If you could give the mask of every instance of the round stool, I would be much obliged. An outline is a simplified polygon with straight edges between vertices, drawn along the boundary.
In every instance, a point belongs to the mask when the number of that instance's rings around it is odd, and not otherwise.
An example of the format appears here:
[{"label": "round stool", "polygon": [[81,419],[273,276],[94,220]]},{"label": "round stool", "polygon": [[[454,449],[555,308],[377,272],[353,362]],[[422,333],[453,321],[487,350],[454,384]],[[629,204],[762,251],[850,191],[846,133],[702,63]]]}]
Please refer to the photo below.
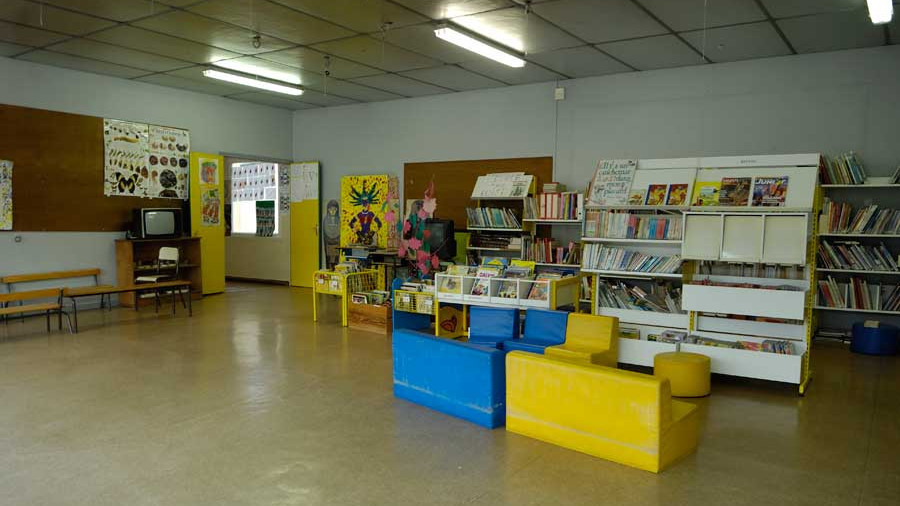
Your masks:
[{"label": "round stool", "polygon": [[668,352],[655,355],[654,360],[654,376],[669,379],[672,396],[679,397],[701,397],[710,394],[710,358],[701,354],[682,352]]}]

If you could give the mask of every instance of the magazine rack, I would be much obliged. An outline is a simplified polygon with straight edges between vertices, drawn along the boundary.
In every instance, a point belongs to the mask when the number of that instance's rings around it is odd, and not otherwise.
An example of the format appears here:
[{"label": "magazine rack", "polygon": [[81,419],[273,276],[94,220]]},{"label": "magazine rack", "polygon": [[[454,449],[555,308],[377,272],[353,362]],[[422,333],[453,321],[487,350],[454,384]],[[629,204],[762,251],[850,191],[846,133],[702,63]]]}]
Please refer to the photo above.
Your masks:
[{"label": "magazine rack", "polygon": [[[436,287],[443,287],[449,284],[459,288],[453,293],[439,289],[436,293],[439,304],[444,303],[498,307],[505,307],[555,309],[569,305],[576,306],[579,296],[580,278],[576,276],[550,280],[530,280],[509,278],[479,278],[475,276],[467,276],[443,274],[437,274],[435,282]],[[488,291],[483,295],[472,295],[472,286],[479,280],[488,281]],[[500,296],[503,290],[515,296]]]},{"label": "magazine rack", "polygon": [[351,293],[375,290],[376,286],[378,273],[374,270],[365,270],[356,272],[344,273],[328,270],[314,271],[313,292],[313,321],[318,321],[318,298],[319,294],[338,296],[341,300],[342,326],[348,326],[348,313]]}]

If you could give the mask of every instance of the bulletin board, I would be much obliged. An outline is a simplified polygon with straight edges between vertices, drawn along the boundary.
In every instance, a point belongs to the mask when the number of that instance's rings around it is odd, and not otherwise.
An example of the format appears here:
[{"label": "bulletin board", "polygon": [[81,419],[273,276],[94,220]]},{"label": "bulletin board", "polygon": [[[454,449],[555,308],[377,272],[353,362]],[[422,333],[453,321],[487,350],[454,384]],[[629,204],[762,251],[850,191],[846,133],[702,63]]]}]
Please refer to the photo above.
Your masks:
[{"label": "bulletin board", "polygon": [[13,193],[13,231],[124,231],[130,225],[132,209],[142,207],[182,207],[182,200],[104,196],[104,147],[102,118],[0,104],[0,158],[14,162]]},{"label": "bulletin board", "polygon": [[536,187],[540,193],[542,184],[553,180],[553,157],[533,157],[529,158],[519,158],[408,163],[404,164],[403,193],[404,199],[421,198],[429,182],[433,177],[435,184],[435,194],[438,204],[435,218],[452,219],[457,230],[463,230],[467,221],[465,209],[476,205],[470,198],[478,176],[490,173],[519,172],[534,175],[536,179]]}]

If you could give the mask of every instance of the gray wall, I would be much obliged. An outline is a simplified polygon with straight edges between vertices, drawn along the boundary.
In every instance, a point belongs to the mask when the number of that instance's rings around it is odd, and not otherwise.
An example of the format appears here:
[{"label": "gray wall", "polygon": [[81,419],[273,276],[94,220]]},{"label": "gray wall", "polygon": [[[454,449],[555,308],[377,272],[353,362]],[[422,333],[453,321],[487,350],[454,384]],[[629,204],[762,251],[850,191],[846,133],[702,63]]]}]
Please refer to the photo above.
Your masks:
[{"label": "gray wall", "polygon": [[319,159],[322,163],[323,199],[337,198],[341,175],[361,173],[402,173],[403,162],[556,155],[555,178],[573,187],[584,188],[599,158],[647,158],[821,152],[857,150],[872,175],[887,175],[900,163],[900,142],[896,142],[900,103],[900,45],[876,48],[606,76],[565,81],[567,99],[558,103],[552,101],[554,82],[387,102],[294,112],[294,159]]},{"label": "gray wall", "polygon": [[[191,132],[192,149],[199,152],[230,152],[274,158],[292,159],[292,115],[291,111],[153,85],[4,58],[0,58],[0,103],[188,128]],[[104,282],[115,284],[114,239],[123,236],[119,233],[17,232],[0,232],[0,275],[84,267],[101,267]],[[22,235],[22,243],[14,242],[15,235]]]}]

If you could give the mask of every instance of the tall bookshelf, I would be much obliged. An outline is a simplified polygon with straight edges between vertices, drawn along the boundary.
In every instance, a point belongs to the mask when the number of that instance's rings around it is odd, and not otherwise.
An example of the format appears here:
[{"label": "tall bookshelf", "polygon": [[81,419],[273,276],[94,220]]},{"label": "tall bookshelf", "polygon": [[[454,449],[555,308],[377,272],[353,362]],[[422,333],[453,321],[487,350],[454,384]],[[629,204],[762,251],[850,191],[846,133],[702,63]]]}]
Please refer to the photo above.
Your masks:
[{"label": "tall bookshelf", "polygon": [[[819,287],[819,282],[831,278],[842,285],[854,278],[864,281],[869,285],[896,286],[900,283],[900,271],[885,269],[873,269],[848,266],[830,267],[822,266],[822,259],[816,258],[816,294],[814,305],[816,310],[817,336],[848,339],[853,323],[872,320],[900,326],[900,311],[890,311],[877,308],[831,307]],[[860,184],[821,184],[822,196],[839,203],[847,203],[858,209],[870,204],[876,204],[883,208],[900,208],[900,201],[897,197],[900,184],[893,184],[890,177],[866,177]],[[819,228],[816,247],[821,247],[826,240],[833,248],[848,242],[855,243],[867,250],[882,244],[896,263],[900,252],[900,235],[889,233],[845,233],[828,231],[822,224]]]},{"label": "tall bookshelf", "polygon": [[[466,248],[470,263],[479,264],[482,257],[501,256],[515,258],[522,258],[522,245],[527,237],[533,236],[535,227],[532,223],[524,221],[526,200],[533,197],[535,190],[534,176],[528,175],[505,174],[490,174],[479,177],[470,199],[475,205],[474,209],[510,209],[516,216],[519,226],[512,227],[496,223],[473,223],[471,219],[467,221],[467,231],[471,234],[469,243]],[[514,238],[518,244],[504,247],[493,244]]]}]

